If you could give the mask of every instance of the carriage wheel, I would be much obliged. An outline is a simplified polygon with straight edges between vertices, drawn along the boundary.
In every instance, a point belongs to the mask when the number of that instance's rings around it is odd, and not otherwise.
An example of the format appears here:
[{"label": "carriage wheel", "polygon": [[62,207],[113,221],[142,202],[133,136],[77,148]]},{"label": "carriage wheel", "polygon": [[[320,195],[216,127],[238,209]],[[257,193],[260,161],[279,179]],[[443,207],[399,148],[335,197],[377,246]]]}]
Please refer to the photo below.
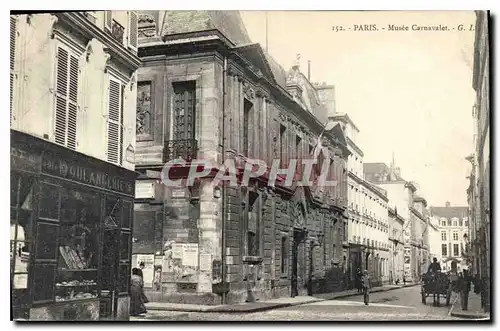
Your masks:
[{"label": "carriage wheel", "polygon": [[422,289],[421,292],[422,304],[426,305],[424,304],[426,304],[426,294],[424,289]]}]

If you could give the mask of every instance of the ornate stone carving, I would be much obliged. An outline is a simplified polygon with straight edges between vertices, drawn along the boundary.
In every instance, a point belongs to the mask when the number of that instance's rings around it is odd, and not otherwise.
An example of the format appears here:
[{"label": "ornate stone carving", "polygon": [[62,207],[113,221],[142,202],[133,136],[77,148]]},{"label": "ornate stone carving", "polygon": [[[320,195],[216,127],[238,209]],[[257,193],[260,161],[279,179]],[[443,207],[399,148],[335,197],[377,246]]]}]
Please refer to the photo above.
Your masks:
[{"label": "ornate stone carving", "polygon": [[286,115],[281,112],[280,112],[278,116],[279,116],[279,120],[284,123],[287,122],[287,118]]},{"label": "ornate stone carving", "polygon": [[155,24],[155,21],[152,15],[146,14],[140,14],[138,17],[138,22],[139,26],[149,24],[147,25],[154,24]]},{"label": "ornate stone carving", "polygon": [[141,37],[147,37],[145,38],[154,37],[156,34],[156,23],[153,16],[148,14],[140,14],[138,18],[138,36]]},{"label": "ornate stone carving", "polygon": [[306,228],[307,223],[306,222],[306,215],[304,215],[303,209],[301,203],[299,202],[300,203],[296,203],[292,204],[290,212],[291,213],[290,215],[293,220],[293,223],[294,227],[299,228],[301,229]]},{"label": "ornate stone carving", "polygon": [[56,25],[58,21],[58,17],[54,15],[50,15],[50,23],[49,28],[51,39],[54,39],[55,35],[55,25]]},{"label": "ornate stone carving", "polygon": [[244,93],[246,98],[251,101],[254,99],[255,93],[252,87],[245,81],[243,81],[243,91]]},{"label": "ornate stone carving", "polygon": [[137,98],[136,121],[136,135],[151,135],[151,122],[152,117],[151,96],[151,82],[143,82],[138,85],[137,90]]},{"label": "ornate stone carving", "polygon": [[111,58],[111,55],[109,53],[105,52],[104,55],[104,72],[107,73],[109,62]]}]

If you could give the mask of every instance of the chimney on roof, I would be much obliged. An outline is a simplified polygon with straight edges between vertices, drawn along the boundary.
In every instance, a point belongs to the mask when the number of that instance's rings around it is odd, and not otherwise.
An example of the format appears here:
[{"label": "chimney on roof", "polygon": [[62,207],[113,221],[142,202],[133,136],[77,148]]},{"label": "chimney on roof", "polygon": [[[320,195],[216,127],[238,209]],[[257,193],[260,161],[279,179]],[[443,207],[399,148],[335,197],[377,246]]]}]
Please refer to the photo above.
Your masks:
[{"label": "chimney on roof", "polygon": [[311,76],[311,62],[312,61],[308,60],[308,75],[307,77],[310,82]]},{"label": "chimney on roof", "polygon": [[395,167],[394,169],[394,173],[397,177],[401,177],[401,171],[400,167]]},{"label": "chimney on roof", "polygon": [[446,201],[445,205],[446,207],[450,207],[450,202],[448,201]]}]

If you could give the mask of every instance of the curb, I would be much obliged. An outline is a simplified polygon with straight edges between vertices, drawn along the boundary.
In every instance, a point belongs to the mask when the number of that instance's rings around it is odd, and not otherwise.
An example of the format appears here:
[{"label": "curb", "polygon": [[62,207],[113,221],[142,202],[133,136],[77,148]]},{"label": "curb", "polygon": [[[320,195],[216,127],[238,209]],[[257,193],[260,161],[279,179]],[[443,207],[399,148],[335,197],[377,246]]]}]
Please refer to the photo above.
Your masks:
[{"label": "curb", "polygon": [[325,301],[325,299],[314,299],[304,302],[282,303],[268,303],[270,304],[254,307],[244,307],[244,304],[241,305],[241,309],[235,308],[239,305],[234,305],[228,306],[224,305],[223,307],[204,307],[194,308],[172,307],[165,308],[161,307],[147,307],[148,310],[157,311],[170,311],[193,312],[198,312],[209,313],[213,312],[218,313],[248,313],[257,312],[288,307],[306,304],[313,303],[321,301]]},{"label": "curb", "polygon": [[[403,285],[399,287],[388,288],[384,289],[373,289],[370,293],[386,292],[389,291],[396,290],[409,287],[418,286],[421,284],[419,283],[415,284],[405,285]],[[355,296],[362,295],[364,295],[361,293],[353,293],[349,294],[334,295],[330,298],[324,300],[333,300],[338,299]]]},{"label": "curb", "polygon": [[452,312],[450,315],[454,317],[457,317],[466,319],[481,320],[490,320],[490,316],[486,315],[478,314],[470,314],[457,312],[457,313]]},{"label": "curb", "polygon": [[[332,300],[353,296],[362,295],[358,293],[352,293],[350,294],[346,294],[334,296],[331,298],[320,298],[312,299],[308,301],[300,302],[276,303],[263,304],[262,306],[252,307],[245,307],[245,304],[202,307],[191,308],[179,307],[170,307],[166,308],[162,307],[145,307],[149,310],[160,311],[171,311],[194,312],[202,312],[206,313],[210,312],[223,313],[250,313],[295,306],[319,302],[321,301]],[[391,288],[373,290],[371,293],[383,292],[421,285],[418,283],[416,284],[412,284]]]}]

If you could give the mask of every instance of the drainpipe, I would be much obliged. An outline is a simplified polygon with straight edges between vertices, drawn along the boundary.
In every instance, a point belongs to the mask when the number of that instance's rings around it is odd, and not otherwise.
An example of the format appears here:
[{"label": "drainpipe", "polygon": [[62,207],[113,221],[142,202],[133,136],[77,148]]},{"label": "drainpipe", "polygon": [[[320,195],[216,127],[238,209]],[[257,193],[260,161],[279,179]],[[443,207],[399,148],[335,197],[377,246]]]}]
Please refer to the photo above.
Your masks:
[{"label": "drainpipe", "polygon": [[[221,241],[222,252],[221,256],[222,260],[221,262],[222,272],[222,280],[221,284],[225,286],[226,270],[226,255],[225,234],[225,230],[226,210],[225,206],[226,202],[226,194],[225,183],[223,180],[221,190],[222,204],[221,208],[222,212]],[[227,58],[228,57],[224,56],[224,62],[222,82],[223,95],[222,106],[222,115],[223,119],[222,132],[222,141],[221,154],[222,163],[224,166],[225,158],[225,135],[226,115],[225,110],[226,88],[227,62]],[[226,293],[224,289],[221,298],[221,304],[226,304]]]}]

